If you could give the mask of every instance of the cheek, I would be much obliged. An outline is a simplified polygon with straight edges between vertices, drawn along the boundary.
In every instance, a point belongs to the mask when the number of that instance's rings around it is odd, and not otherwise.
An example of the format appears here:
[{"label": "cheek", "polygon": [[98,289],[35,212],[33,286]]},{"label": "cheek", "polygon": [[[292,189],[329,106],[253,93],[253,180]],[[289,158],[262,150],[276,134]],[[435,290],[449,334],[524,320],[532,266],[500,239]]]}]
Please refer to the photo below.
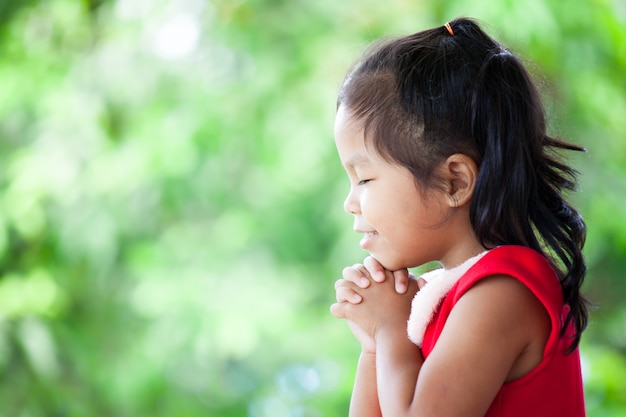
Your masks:
[{"label": "cheek", "polygon": [[361,209],[363,215],[366,219],[379,219],[382,217],[384,218],[388,210],[382,202],[385,201],[381,196],[376,196],[375,193],[371,193],[365,190],[361,195],[360,201]]}]

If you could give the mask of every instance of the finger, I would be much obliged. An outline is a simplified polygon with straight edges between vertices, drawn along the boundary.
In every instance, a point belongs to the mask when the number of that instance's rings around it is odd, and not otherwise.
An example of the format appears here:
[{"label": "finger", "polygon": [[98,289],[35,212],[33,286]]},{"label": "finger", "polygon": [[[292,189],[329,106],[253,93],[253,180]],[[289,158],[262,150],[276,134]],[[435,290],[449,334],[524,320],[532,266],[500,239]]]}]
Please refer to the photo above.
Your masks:
[{"label": "finger", "polygon": [[335,289],[337,290],[339,287],[349,285],[347,280],[342,279],[340,279],[336,281],[334,285]]},{"label": "finger", "polygon": [[340,279],[335,282],[336,298],[338,302],[347,302],[355,304],[359,303],[363,300],[362,296],[358,293],[359,287],[352,282],[344,279]]},{"label": "finger", "polygon": [[351,288],[345,287],[339,287],[336,291],[336,301],[340,303],[344,302],[348,302],[354,304],[359,304],[363,300],[362,296],[355,291]]},{"label": "finger", "polygon": [[417,280],[418,288],[421,289],[427,284],[427,281],[422,278],[418,278]]},{"label": "finger", "polygon": [[342,276],[344,280],[352,282],[362,288],[366,288],[369,287],[370,283],[369,275],[363,265],[359,264],[354,265],[349,267],[344,268],[342,272]]},{"label": "finger", "polygon": [[395,284],[396,293],[403,294],[407,291],[408,287],[409,274],[407,269],[401,269],[393,272]]},{"label": "finger", "polygon": [[345,303],[335,303],[330,306],[330,310],[331,314],[337,318],[346,318],[345,311]]},{"label": "finger", "polygon": [[385,279],[385,269],[380,262],[371,256],[365,257],[365,259],[363,264],[365,268],[369,273],[373,280],[377,282],[383,282]]}]

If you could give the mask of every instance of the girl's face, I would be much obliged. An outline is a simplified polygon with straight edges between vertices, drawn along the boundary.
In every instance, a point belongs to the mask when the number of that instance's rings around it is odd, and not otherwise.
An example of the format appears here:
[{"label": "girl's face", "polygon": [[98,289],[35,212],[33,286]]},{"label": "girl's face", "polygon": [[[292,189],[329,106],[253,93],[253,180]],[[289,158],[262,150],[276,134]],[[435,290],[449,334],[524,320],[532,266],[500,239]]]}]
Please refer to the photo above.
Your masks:
[{"label": "girl's face", "polygon": [[434,260],[442,260],[454,240],[449,237],[448,222],[449,208],[442,191],[428,189],[420,190],[409,170],[399,165],[385,161],[371,146],[366,146],[362,124],[351,116],[348,110],[341,106],[337,113],[334,132],[336,144],[341,161],[350,181],[350,191],[343,206],[347,212],[354,215],[354,230],[363,235],[360,245],[389,270],[412,267]]}]

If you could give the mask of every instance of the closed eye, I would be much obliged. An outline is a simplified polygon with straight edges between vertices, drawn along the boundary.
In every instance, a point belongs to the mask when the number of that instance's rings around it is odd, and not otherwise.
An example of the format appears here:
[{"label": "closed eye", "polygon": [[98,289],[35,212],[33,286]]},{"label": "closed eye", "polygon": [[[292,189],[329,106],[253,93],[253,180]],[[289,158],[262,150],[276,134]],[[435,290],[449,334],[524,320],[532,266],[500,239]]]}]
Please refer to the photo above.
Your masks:
[{"label": "closed eye", "polygon": [[360,180],[358,183],[358,185],[364,185],[372,180],[370,179],[366,179],[364,180]]}]

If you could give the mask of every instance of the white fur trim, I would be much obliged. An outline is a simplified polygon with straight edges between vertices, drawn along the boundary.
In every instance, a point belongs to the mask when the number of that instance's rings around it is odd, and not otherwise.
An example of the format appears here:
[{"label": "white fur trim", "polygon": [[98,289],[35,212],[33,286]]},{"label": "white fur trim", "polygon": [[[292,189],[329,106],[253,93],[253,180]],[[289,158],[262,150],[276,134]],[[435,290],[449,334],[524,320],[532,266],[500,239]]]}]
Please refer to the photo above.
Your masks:
[{"label": "white fur trim", "polygon": [[408,335],[410,340],[415,344],[421,348],[425,332],[428,325],[432,320],[440,305],[443,299],[458,280],[476,263],[488,252],[486,251],[478,255],[467,260],[461,264],[453,268],[449,269],[440,268],[426,273],[421,276],[427,283],[424,287],[417,292],[412,302],[411,311],[407,326]]}]

